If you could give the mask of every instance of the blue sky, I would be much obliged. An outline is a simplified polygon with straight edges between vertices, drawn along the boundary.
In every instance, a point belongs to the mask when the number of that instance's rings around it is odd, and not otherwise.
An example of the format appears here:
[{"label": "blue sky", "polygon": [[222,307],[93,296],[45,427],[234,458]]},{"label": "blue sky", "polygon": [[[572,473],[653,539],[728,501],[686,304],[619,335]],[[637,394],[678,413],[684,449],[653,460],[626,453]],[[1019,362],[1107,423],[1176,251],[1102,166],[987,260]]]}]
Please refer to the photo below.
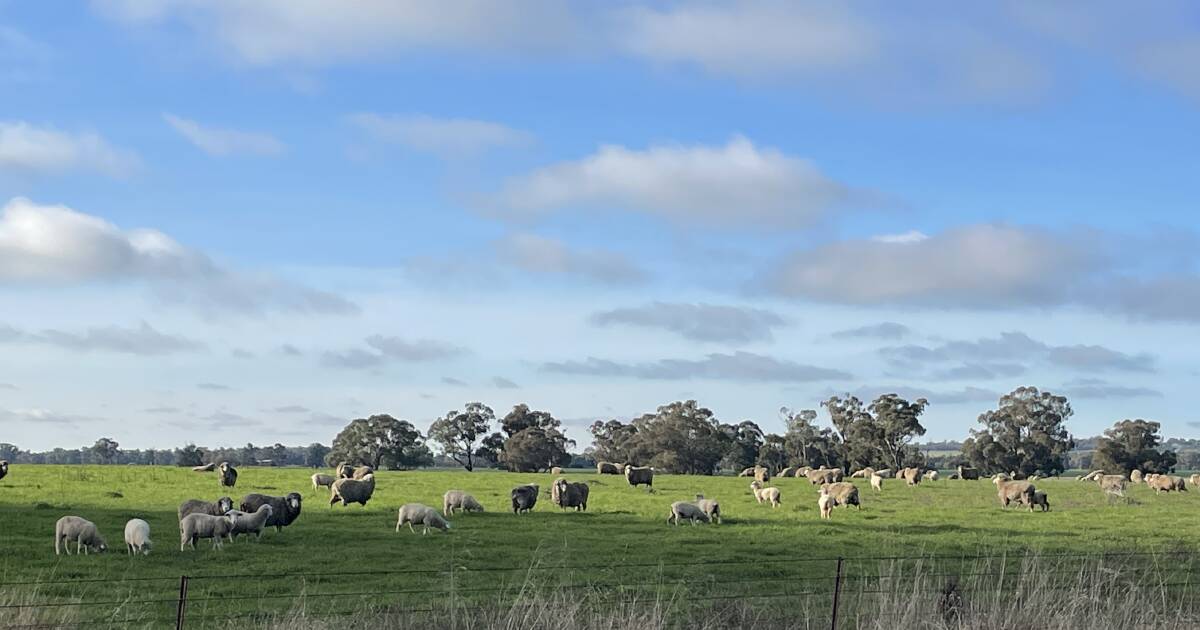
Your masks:
[{"label": "blue sky", "polygon": [[779,431],[778,407],[815,407],[831,393],[927,395],[929,438],[962,438],[1000,394],[1027,383],[1069,395],[1076,409],[1072,431],[1089,436],[1127,416],[1159,420],[1169,435],[1196,436],[1200,421],[1185,404],[1199,367],[1190,348],[1200,316],[1195,217],[1200,45],[1196,8],[1171,1],[1133,11],[1121,3],[1005,2],[989,7],[932,3],[899,13],[884,3],[466,1],[462,3],[360,1],[352,11],[313,1],[105,0],[74,4],[0,2],[0,439],[28,448],[75,446],[108,434],[129,447],[327,441],[349,417],[388,412],[425,428],[434,417],[473,399],[503,411],[519,401],[554,412],[582,444],[591,419],[635,416],[678,398],[696,398],[728,422],[750,418]]}]

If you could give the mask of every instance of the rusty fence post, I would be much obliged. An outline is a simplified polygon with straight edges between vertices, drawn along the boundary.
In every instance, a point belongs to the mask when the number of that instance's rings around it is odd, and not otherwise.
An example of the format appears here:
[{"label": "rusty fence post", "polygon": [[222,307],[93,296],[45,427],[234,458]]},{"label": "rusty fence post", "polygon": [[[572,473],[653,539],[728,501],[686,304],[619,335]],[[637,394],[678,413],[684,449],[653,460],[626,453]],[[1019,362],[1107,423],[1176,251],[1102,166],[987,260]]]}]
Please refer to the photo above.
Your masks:
[{"label": "rusty fence post", "polygon": [[177,605],[176,630],[183,630],[185,623],[188,588],[189,579],[187,575],[181,575],[179,585],[179,593]]},{"label": "rusty fence post", "polygon": [[834,588],[833,592],[831,620],[830,630],[837,630],[838,622],[838,615],[840,599],[840,594],[842,579],[843,559],[840,555],[837,560]]}]

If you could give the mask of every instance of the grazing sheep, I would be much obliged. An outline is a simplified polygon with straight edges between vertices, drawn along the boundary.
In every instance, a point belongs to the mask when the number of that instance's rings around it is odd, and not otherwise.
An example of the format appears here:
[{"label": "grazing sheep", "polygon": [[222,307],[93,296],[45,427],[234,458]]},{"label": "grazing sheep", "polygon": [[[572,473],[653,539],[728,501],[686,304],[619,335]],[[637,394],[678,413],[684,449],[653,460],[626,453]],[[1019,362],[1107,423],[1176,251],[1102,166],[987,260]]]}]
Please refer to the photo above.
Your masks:
[{"label": "grazing sheep", "polygon": [[200,465],[192,468],[192,471],[197,472],[210,472],[214,471],[216,467],[216,463],[209,463],[207,464]]},{"label": "grazing sheep", "polygon": [[221,487],[233,487],[236,485],[238,474],[237,470],[227,462],[223,462],[218,466],[219,476],[218,474],[219,482]]},{"label": "grazing sheep", "polygon": [[346,462],[340,462],[335,469],[335,476],[338,478],[352,478],[355,469]]},{"label": "grazing sheep", "polygon": [[563,478],[559,478],[552,483],[551,490],[552,502],[562,509],[572,508],[578,511],[586,511],[590,488],[586,483],[578,482],[570,482]]},{"label": "grazing sheep", "polygon": [[199,513],[215,516],[219,516],[224,514],[234,508],[231,497],[225,496],[220,498],[215,502],[208,502],[198,499],[191,499],[184,502],[178,507],[178,518],[182,521],[188,514]]},{"label": "grazing sheep", "polygon": [[237,510],[231,510],[225,515],[231,517],[232,527],[228,535],[231,542],[237,535],[254,533],[257,540],[261,539],[262,530],[267,527],[274,510],[272,503],[262,503],[254,513]]},{"label": "grazing sheep", "polygon": [[778,473],[777,477],[783,478],[794,477],[797,469],[794,467],[786,467]]},{"label": "grazing sheep", "polygon": [[1129,477],[1130,481],[1135,484],[1142,483],[1143,479],[1143,474],[1141,470],[1137,469],[1134,469],[1130,472]]},{"label": "grazing sheep", "polygon": [[754,476],[757,467],[747,467],[740,472],[738,476],[741,477],[750,477]]},{"label": "grazing sheep", "polygon": [[991,478],[991,482],[995,483],[999,481],[1012,481],[1013,479],[1006,473],[995,473]]},{"label": "grazing sheep", "polygon": [[875,474],[879,475],[880,477],[885,479],[892,478],[896,476],[891,469],[884,469],[875,471]]},{"label": "grazing sheep", "polygon": [[1050,510],[1050,506],[1047,494],[1043,491],[1035,491],[1032,500],[1032,506],[1041,506],[1041,511],[1045,512]]},{"label": "grazing sheep", "polygon": [[597,462],[597,474],[608,474],[617,475],[622,474],[623,467],[617,464],[608,462]]},{"label": "grazing sheep", "polygon": [[364,507],[372,497],[375,487],[375,478],[373,474],[368,474],[361,479],[342,478],[335,481],[331,488],[330,507],[340,501],[344,507],[352,503],[358,503]]},{"label": "grazing sheep", "polygon": [[750,485],[752,491],[759,505],[768,500],[773,508],[780,506],[780,490],[776,487],[763,487],[762,482],[755,480]]},{"label": "grazing sheep", "polygon": [[214,516],[206,514],[194,513],[186,516],[180,523],[181,542],[179,550],[184,551],[189,544],[195,550],[195,543],[199,538],[212,538],[212,549],[222,549],[222,539],[230,535],[233,529],[233,518],[229,516]]},{"label": "grazing sheep", "polygon": [[813,469],[809,466],[804,466],[799,468],[795,472],[795,477],[799,478],[802,477],[806,477],[808,473]]},{"label": "grazing sheep", "polygon": [[351,478],[357,480],[362,480],[368,475],[373,475],[375,472],[373,466],[365,465],[354,468],[352,473]]},{"label": "grazing sheep", "polygon": [[434,509],[419,503],[409,503],[401,506],[398,511],[398,519],[395,532],[399,532],[402,525],[407,523],[412,532],[415,533],[414,523],[423,525],[422,535],[426,535],[431,527],[445,532],[452,526]]},{"label": "grazing sheep", "polygon": [[710,523],[709,517],[702,508],[695,504],[682,501],[678,501],[671,504],[670,513],[667,520],[667,524],[673,524],[678,526],[681,520],[690,520],[693,526],[699,522]]},{"label": "grazing sheep", "polygon": [[882,491],[882,486],[884,477],[877,472],[876,472],[871,475],[870,480],[871,486],[874,490],[878,491]]},{"label": "grazing sheep", "polygon": [[9,462],[5,460],[0,460],[0,480],[7,476],[9,468]]},{"label": "grazing sheep", "polygon": [[838,505],[846,506],[850,505],[854,505],[857,509],[861,509],[861,503],[859,497],[859,490],[854,484],[847,482],[838,482],[822,486],[822,492],[832,497]]},{"label": "grazing sheep", "polygon": [[443,496],[443,513],[446,517],[450,517],[456,508],[464,512],[483,512],[484,508],[473,496],[460,490],[449,490]]},{"label": "grazing sheep", "polygon": [[549,472],[550,472],[551,475],[561,475],[563,471],[563,470],[560,466],[556,466],[551,468]]},{"label": "grazing sheep", "polygon": [[336,479],[334,476],[320,473],[316,473],[311,476],[312,486],[315,493],[317,491],[322,487],[330,488]]},{"label": "grazing sheep", "polygon": [[131,555],[138,554],[148,555],[151,551],[152,543],[150,536],[150,526],[145,520],[139,519],[132,519],[127,522],[124,531],[124,538],[128,553]]},{"label": "grazing sheep", "polygon": [[980,479],[980,472],[977,468],[967,467],[961,465],[957,467],[956,473],[959,479],[966,480],[976,480]]},{"label": "grazing sheep", "polygon": [[721,522],[720,508],[719,503],[715,500],[706,499],[704,494],[697,494],[695,504],[699,508],[706,514],[711,522],[718,524]]},{"label": "grazing sheep", "polygon": [[90,551],[103,552],[107,550],[106,542],[99,532],[95,524],[78,516],[64,516],[57,521],[55,527],[55,552],[58,556],[64,547],[67,555],[71,555],[70,542],[76,542],[76,554],[81,552],[88,556]]},{"label": "grazing sheep", "polygon": [[511,492],[512,507],[514,514],[519,514],[523,512],[530,512],[536,504],[539,492],[539,488],[537,484],[528,484],[514,488]]},{"label": "grazing sheep", "polygon": [[832,510],[836,503],[836,499],[829,494],[825,486],[822,489],[818,499],[820,518],[825,519],[831,519],[832,515]]},{"label": "grazing sheep", "polygon": [[1033,500],[1036,489],[1030,482],[1026,481],[1005,480],[995,479],[994,482],[998,489],[998,497],[1003,508],[1007,508],[1009,504],[1015,501],[1020,504],[1026,505],[1032,513],[1033,509]]},{"label": "grazing sheep", "polygon": [[1145,476],[1145,480],[1148,486],[1154,490],[1156,494],[1173,491],[1177,488],[1174,483],[1168,475],[1152,474]]},{"label": "grazing sheep", "polygon": [[871,467],[865,467],[867,468],[860,469],[854,472],[849,476],[852,478],[869,478],[876,471]]},{"label": "grazing sheep", "polygon": [[769,470],[765,467],[761,466],[756,466],[754,472],[754,479],[762,483],[766,483],[771,477]]},{"label": "grazing sheep", "polygon": [[1096,483],[1107,496],[1111,499],[1114,497],[1124,497],[1127,484],[1126,480],[1123,475],[1103,475],[1095,479]]},{"label": "grazing sheep", "polygon": [[923,478],[928,481],[937,481],[939,478],[939,471],[935,470],[929,470],[924,473]]},{"label": "grazing sheep", "polygon": [[636,488],[639,485],[645,485],[652,490],[653,488],[653,468],[649,467],[637,467],[627,464],[624,470],[625,476],[629,485]]},{"label": "grazing sheep", "polygon": [[283,497],[279,497],[253,493],[242,498],[240,505],[241,511],[248,513],[256,513],[263,504],[271,504],[272,512],[266,523],[267,527],[275,527],[278,532],[282,531],[283,527],[289,526],[298,518],[302,510],[302,496],[298,493],[292,492]]},{"label": "grazing sheep", "polygon": [[811,485],[819,485],[829,483],[833,483],[841,480],[843,473],[840,469],[831,469],[821,468],[808,471],[806,476]]},{"label": "grazing sheep", "polygon": [[1094,481],[1106,473],[1102,470],[1095,470],[1083,476],[1081,480],[1086,481]]}]

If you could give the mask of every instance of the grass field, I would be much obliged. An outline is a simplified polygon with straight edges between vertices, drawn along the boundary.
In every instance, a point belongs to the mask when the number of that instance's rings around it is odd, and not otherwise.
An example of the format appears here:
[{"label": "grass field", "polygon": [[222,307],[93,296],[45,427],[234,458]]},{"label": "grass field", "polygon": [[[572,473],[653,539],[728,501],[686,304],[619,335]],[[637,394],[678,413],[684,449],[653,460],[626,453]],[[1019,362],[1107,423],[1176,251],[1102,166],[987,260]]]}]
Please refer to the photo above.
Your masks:
[{"label": "grass field", "polygon": [[[392,604],[414,605],[444,596],[466,597],[529,584],[541,573],[578,574],[628,588],[685,580],[702,581],[720,592],[736,594],[739,583],[750,591],[787,582],[801,594],[802,580],[830,577],[836,557],[1013,555],[1018,553],[1195,552],[1200,541],[1200,492],[1157,495],[1144,486],[1130,488],[1129,502],[1110,504],[1094,484],[1063,478],[1036,482],[1050,496],[1052,512],[1001,511],[989,481],[928,481],[913,489],[890,479],[880,495],[861,482],[863,510],[837,509],[831,522],[818,519],[815,489],[804,479],[776,479],[784,505],[777,509],[755,503],[744,478],[659,475],[653,493],[628,487],[621,477],[570,471],[568,478],[593,482],[588,513],[560,512],[544,492],[533,514],[517,516],[508,511],[510,488],[531,481],[548,490],[550,474],[447,471],[381,472],[374,498],[367,507],[328,507],[328,491],[313,492],[307,469],[242,468],[234,503],[244,494],[301,492],[306,500],[299,520],[281,533],[267,532],[260,542],[237,542],[216,553],[202,540],[195,551],[179,552],[176,507],[184,499],[221,496],[215,475],[162,467],[16,466],[0,484],[0,595],[18,603],[62,600],[118,602],[130,616],[165,617],[174,613],[180,575],[191,575],[189,614],[200,615],[287,609],[301,593],[329,608],[337,605],[324,592],[385,591],[355,596],[357,601],[385,598]],[[453,487],[473,493],[489,511],[454,517],[450,534],[394,532],[397,507],[408,501],[440,508],[442,492]],[[95,521],[108,541],[110,553],[83,557],[53,555],[54,521],[69,513]],[[691,499],[698,491],[720,501],[726,522],[718,526],[667,526],[665,520],[670,502]],[[150,522],[155,551],[146,557],[128,558],[123,551],[123,523],[137,516]],[[72,580],[72,584],[21,585],[15,582]],[[620,565],[639,566],[575,571],[573,567],[606,567]],[[102,605],[86,609],[111,615]],[[229,575],[269,576],[260,580]]]}]

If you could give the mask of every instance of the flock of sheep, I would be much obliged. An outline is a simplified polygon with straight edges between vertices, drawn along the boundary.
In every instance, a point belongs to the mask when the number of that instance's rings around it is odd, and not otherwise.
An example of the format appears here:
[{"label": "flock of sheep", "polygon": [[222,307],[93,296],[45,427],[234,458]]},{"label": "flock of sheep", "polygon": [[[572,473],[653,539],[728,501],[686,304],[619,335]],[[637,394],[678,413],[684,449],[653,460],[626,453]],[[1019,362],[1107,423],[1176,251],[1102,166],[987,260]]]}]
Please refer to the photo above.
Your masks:
[{"label": "flock of sheep", "polygon": [[[211,539],[214,550],[242,535],[260,537],[263,530],[274,526],[278,532],[293,523],[301,514],[302,496],[294,492],[281,497],[252,493],[245,495],[235,509],[232,498],[225,495],[212,502],[196,499],[185,500],[178,508],[181,552],[201,539]],[[806,478],[812,486],[820,486],[817,504],[821,519],[831,519],[834,506],[852,506],[861,509],[859,490],[852,482],[844,481],[844,472],[837,468],[788,467],[774,477]],[[399,507],[396,531],[407,525],[414,534],[419,524],[426,535],[431,528],[444,532],[452,527],[447,519],[457,512],[481,512],[485,509],[475,497],[458,489],[445,492],[441,512],[419,503],[409,503]],[[314,491],[328,487],[331,505],[356,503],[365,506],[375,491],[375,470],[371,467],[340,463],[332,475],[320,473],[310,476]],[[1123,496],[1129,482],[1144,483],[1157,493],[1188,490],[1184,477],[1134,471],[1128,476],[1107,474],[1098,469],[1075,479],[1095,482],[1107,496]],[[58,520],[55,526],[55,553],[71,553],[71,542],[77,554],[108,549],[95,524],[79,516],[68,515]],[[1016,473],[999,473],[991,476],[1002,509],[1014,505],[1050,511],[1048,495],[1034,486],[1037,476],[1022,478]],[[721,523],[720,503],[697,493],[694,501],[677,501],[671,504],[667,524]],[[909,486],[940,479],[939,471],[914,468],[876,470],[870,467],[855,471],[848,477],[868,479],[873,490],[881,493],[885,479],[897,478]],[[557,476],[550,489],[551,502],[562,509],[586,510],[591,487],[586,483],[568,481],[557,466],[550,471]],[[767,485],[772,476],[768,468],[757,466],[743,470],[739,476],[754,478],[749,487],[758,504],[782,505],[782,489]],[[596,472],[601,475],[623,475],[630,487],[646,486],[653,493],[654,468],[600,461]],[[139,518],[127,522],[124,535],[128,554],[147,554],[152,547],[149,523]],[[537,484],[524,484],[510,491],[512,513],[525,514],[535,507],[541,490]],[[235,487],[239,472],[227,462],[194,467],[197,472],[216,472],[221,488]],[[982,477],[977,469],[959,466],[949,479],[977,480]],[[8,462],[0,460],[0,480],[8,474]],[[1192,485],[1200,484],[1200,473],[1190,478]]]}]

